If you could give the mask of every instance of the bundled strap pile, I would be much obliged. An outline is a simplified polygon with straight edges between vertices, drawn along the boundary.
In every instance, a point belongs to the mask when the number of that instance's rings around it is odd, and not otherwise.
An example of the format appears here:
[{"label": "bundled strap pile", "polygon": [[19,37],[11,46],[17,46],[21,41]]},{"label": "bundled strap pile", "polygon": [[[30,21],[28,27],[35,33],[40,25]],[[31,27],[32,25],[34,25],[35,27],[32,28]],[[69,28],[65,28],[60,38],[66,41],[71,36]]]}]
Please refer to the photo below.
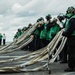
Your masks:
[{"label": "bundled strap pile", "polygon": [[[21,60],[25,60],[26,58],[26,62],[24,62],[20,64],[16,65],[18,64],[12,66],[12,65],[8,67],[8,65],[3,66],[5,67],[0,67],[0,72],[20,72],[25,71],[23,72],[28,71],[36,71],[43,70],[43,68],[48,68],[49,66],[49,64],[53,63],[59,54],[62,50],[64,46],[67,39],[66,38],[62,36],[62,32],[65,30],[63,28],[62,30],[58,32],[58,33],[49,44],[45,47],[36,51],[23,55],[19,57],[11,58],[6,60],[2,60],[0,61],[0,65],[10,63],[19,62]],[[32,32],[36,29],[37,24],[35,24],[35,25],[26,31],[24,31],[26,32],[15,41],[11,43],[11,44],[0,49],[0,53],[1,55],[4,54],[11,53],[15,51],[19,51],[21,48],[25,46],[33,40],[33,37],[30,36]],[[41,66],[37,67],[33,67],[30,69],[31,68],[27,68],[32,65],[35,65],[40,62],[46,59],[47,59],[48,59],[48,63],[47,61],[46,63],[41,65]],[[54,55],[50,60],[49,57],[51,54],[52,56],[52,54],[56,48],[56,47],[58,44],[61,39],[61,43],[59,47]]]}]

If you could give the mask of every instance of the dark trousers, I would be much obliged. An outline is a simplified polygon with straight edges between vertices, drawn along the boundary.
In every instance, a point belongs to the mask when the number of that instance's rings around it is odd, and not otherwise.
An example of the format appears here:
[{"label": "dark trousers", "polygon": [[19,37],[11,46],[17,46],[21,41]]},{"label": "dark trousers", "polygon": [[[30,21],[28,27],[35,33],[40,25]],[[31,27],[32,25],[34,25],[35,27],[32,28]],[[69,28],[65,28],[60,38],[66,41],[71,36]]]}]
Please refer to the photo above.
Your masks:
[{"label": "dark trousers", "polygon": [[33,39],[33,41],[28,44],[29,48],[30,51],[34,51],[35,49],[35,43],[34,45],[35,39]]},{"label": "dark trousers", "polygon": [[35,50],[41,49],[40,48],[40,40],[39,36],[36,36],[35,39],[34,43],[35,45]]},{"label": "dark trousers", "polygon": [[3,45],[5,45],[5,39],[3,39]]},{"label": "dark trousers", "polygon": [[43,39],[40,39],[40,48],[42,48],[46,46],[47,46],[47,40]]},{"label": "dark trousers", "polygon": [[2,39],[0,39],[0,45],[2,45]]},{"label": "dark trousers", "polygon": [[75,36],[71,36],[73,37],[69,37],[67,41],[67,46],[68,48],[67,47],[68,51],[68,64],[69,68],[75,68]]},{"label": "dark trousers", "polygon": [[40,49],[40,40],[39,36],[34,36],[34,38],[32,42],[30,43],[29,44],[29,49],[30,51],[34,51]]}]

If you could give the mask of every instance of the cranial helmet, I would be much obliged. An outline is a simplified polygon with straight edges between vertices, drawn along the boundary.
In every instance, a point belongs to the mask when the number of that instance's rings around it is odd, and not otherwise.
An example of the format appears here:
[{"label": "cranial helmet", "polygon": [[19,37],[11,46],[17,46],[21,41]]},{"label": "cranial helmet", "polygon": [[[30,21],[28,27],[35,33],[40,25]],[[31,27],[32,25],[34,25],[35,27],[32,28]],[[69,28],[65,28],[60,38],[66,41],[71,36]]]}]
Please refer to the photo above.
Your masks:
[{"label": "cranial helmet", "polygon": [[42,19],[44,22],[44,18],[42,17],[41,16],[39,20],[41,21]]},{"label": "cranial helmet", "polygon": [[70,8],[69,6],[66,12],[66,16],[70,18],[71,17],[75,14],[75,8],[71,6]]},{"label": "cranial helmet", "polygon": [[18,30],[19,31],[21,31],[20,27]]},{"label": "cranial helmet", "polygon": [[63,15],[63,13],[59,13],[61,14],[57,15],[62,17]]},{"label": "cranial helmet", "polygon": [[64,16],[63,13],[60,13],[57,17],[58,19],[63,20],[64,20]]},{"label": "cranial helmet", "polygon": [[41,17],[36,21],[38,22],[43,20],[44,22],[44,18],[42,17]]},{"label": "cranial helmet", "polygon": [[46,17],[47,20],[51,19],[51,15],[49,13]]}]

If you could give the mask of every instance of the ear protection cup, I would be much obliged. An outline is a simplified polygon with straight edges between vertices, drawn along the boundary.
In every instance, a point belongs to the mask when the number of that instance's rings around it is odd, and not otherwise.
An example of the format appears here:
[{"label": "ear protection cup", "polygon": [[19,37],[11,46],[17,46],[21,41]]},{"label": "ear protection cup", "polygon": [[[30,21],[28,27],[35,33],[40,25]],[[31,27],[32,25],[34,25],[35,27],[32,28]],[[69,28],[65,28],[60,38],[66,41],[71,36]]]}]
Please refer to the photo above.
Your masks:
[{"label": "ear protection cup", "polygon": [[75,13],[75,9],[72,9],[71,12],[74,16]]},{"label": "ear protection cup", "polygon": [[75,13],[75,8],[74,7],[70,7],[69,6],[70,10],[69,9],[70,13],[74,15]]}]

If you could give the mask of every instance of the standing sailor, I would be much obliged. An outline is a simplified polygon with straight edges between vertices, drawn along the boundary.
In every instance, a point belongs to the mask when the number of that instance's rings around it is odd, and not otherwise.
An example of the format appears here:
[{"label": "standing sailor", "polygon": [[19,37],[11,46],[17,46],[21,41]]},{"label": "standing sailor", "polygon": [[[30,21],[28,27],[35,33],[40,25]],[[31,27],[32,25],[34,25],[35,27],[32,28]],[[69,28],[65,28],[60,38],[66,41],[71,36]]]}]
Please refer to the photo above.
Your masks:
[{"label": "standing sailor", "polygon": [[68,68],[64,71],[66,72],[70,72],[75,71],[74,69],[75,67],[75,8],[73,7],[69,7],[66,12],[66,18],[68,19],[66,25],[65,30],[62,35],[67,37],[67,46],[68,48],[67,47],[68,53]]},{"label": "standing sailor", "polygon": [[6,37],[4,33],[3,36],[3,45],[6,45]]},{"label": "standing sailor", "polygon": [[1,33],[0,34],[0,45],[2,45],[2,37],[3,37]]}]

